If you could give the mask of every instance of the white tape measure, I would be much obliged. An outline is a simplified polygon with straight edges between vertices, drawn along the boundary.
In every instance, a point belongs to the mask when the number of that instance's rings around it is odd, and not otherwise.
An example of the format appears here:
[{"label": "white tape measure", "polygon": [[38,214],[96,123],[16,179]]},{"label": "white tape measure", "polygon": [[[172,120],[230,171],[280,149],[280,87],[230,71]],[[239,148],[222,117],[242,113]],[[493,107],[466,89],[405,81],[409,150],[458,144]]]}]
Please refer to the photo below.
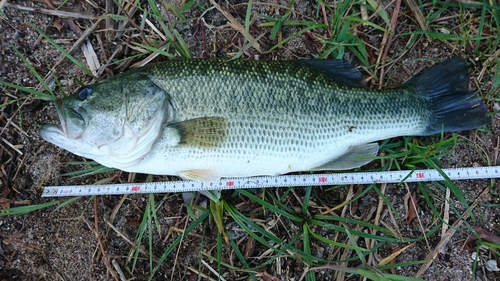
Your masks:
[{"label": "white tape measure", "polygon": [[[229,178],[214,182],[177,181],[163,182],[134,183],[99,185],[53,186],[45,186],[42,197],[77,196],[102,195],[112,195],[146,193],[188,192],[192,191],[238,189],[247,188],[263,188],[297,186],[325,186],[355,184],[390,183],[410,182],[441,181],[446,178],[436,170],[431,170],[364,172],[321,174],[313,174],[269,176],[242,178]],[[451,180],[483,179],[500,178],[500,166],[442,169],[442,172]]]}]

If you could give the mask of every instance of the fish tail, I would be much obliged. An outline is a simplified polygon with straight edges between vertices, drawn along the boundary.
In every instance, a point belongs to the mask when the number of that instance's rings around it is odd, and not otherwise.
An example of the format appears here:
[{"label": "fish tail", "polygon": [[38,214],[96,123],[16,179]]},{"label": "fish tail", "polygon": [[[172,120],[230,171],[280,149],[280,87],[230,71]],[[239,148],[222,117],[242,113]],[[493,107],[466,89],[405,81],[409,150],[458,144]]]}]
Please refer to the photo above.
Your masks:
[{"label": "fish tail", "polygon": [[421,75],[413,78],[404,84],[404,86],[414,87],[417,91],[429,104],[432,111],[432,115],[426,129],[421,135],[429,135],[438,134],[442,132],[462,131],[469,130],[489,124],[492,120],[486,115],[488,111],[478,94],[470,91],[469,86],[470,80],[466,60],[459,57],[455,57],[433,67]]}]

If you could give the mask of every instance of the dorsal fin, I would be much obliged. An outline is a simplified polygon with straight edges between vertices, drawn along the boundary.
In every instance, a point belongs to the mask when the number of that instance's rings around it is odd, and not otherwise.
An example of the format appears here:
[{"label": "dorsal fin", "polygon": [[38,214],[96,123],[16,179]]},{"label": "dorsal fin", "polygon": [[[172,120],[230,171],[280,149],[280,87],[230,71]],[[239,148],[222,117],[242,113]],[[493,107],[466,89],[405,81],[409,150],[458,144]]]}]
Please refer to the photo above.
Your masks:
[{"label": "dorsal fin", "polygon": [[322,71],[331,79],[338,83],[338,84],[353,87],[366,87],[366,82],[365,84],[364,78],[360,71],[347,61],[331,59],[323,60],[319,60],[310,59],[306,60],[299,60],[298,62],[309,66]]}]

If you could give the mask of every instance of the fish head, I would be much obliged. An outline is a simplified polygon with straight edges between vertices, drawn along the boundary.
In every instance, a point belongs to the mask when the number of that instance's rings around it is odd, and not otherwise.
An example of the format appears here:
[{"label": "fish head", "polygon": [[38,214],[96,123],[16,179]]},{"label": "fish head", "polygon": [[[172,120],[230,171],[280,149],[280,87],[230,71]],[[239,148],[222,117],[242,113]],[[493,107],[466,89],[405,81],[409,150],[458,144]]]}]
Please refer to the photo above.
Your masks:
[{"label": "fish head", "polygon": [[168,94],[154,84],[147,76],[141,75],[124,76],[118,76],[108,81],[83,87],[74,94],[57,100],[55,104],[60,124],[44,124],[40,131],[40,136],[44,139],[77,155],[93,159],[106,166],[124,169],[128,165],[136,163],[148,152],[161,133],[163,123],[168,120],[173,120],[175,113]]}]

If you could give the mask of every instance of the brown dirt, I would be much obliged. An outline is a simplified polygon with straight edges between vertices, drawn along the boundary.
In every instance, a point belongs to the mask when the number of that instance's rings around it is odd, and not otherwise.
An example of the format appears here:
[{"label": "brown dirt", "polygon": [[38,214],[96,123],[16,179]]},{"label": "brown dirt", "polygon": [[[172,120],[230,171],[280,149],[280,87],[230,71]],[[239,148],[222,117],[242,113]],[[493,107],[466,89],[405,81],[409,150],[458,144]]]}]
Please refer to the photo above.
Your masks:
[{"label": "brown dirt", "polygon": [[[0,216],[0,280],[113,280],[105,264],[96,234],[97,230],[107,258],[118,265],[126,276],[123,280],[147,280],[150,271],[148,254],[140,253],[136,269],[131,273],[131,263],[127,260],[133,247],[123,237],[134,242],[148,199],[146,195],[128,196],[103,196],[95,198],[82,198],[62,208],[50,207],[16,216]],[[0,189],[3,208],[42,204],[55,200],[40,198],[42,185],[88,184],[109,177],[115,182],[144,181],[146,176],[118,172],[78,178],[62,177],[61,174],[88,167],[87,165],[69,165],[64,162],[84,160],[40,139],[37,132],[40,124],[56,121],[57,117],[53,106],[47,102],[28,98],[26,93],[0,87],[0,99],[2,103],[15,102],[1,108],[0,127],[0,171],[1,176]],[[27,87],[37,87],[38,81],[12,48],[18,49],[41,75],[46,75],[62,55],[36,32],[28,23],[38,26],[67,50],[79,38],[67,25],[58,31],[59,17],[13,8],[3,8],[5,16],[0,23],[0,80]],[[500,216],[495,208],[488,207],[488,204],[498,204],[498,190],[489,190],[490,180],[456,182],[457,186],[464,191],[469,205],[476,201],[480,204],[474,209],[475,220],[469,219],[461,225],[436,260],[421,278],[428,280],[499,280],[500,274],[487,271],[480,263],[475,269],[469,251],[462,249],[466,238],[471,233],[465,224],[476,225],[500,236]],[[487,93],[492,86],[492,79],[483,76],[484,59],[477,61],[470,53],[473,45],[459,45],[422,36],[408,51],[405,47],[407,37],[396,37],[389,53],[397,62],[387,69],[381,84],[393,86],[398,85],[430,66],[429,59],[441,59],[458,55],[474,63],[472,70],[473,86],[484,85],[482,93]],[[206,25],[203,29],[197,18],[211,6],[207,2],[186,12],[186,16],[193,19],[178,29],[195,57],[225,56],[236,53],[243,45],[243,37],[231,28],[221,27],[227,21],[215,8],[205,14]],[[201,262],[200,251],[216,256],[217,230],[215,223],[208,223],[196,228],[193,234],[184,238],[178,251],[167,257],[153,280],[197,280],[198,276],[191,269],[216,278]],[[500,123],[496,115],[488,132],[474,131],[460,134],[460,143],[454,151],[442,161],[442,167],[464,167],[478,165],[499,165],[498,155]],[[153,232],[153,260],[157,260],[185,226],[186,222],[192,222],[180,194],[159,194],[154,197],[156,202],[164,201],[157,210],[161,232]],[[400,185],[387,185],[385,193],[399,217],[391,220],[389,212],[383,212],[381,219],[395,229],[404,237],[417,238],[437,224],[426,204],[423,195],[418,191],[419,218],[408,225],[405,220],[404,197],[407,191]],[[319,53],[316,43],[305,34],[296,38],[270,54],[260,55],[260,59],[292,59]],[[305,268],[297,261],[284,257],[263,268],[266,272],[260,280],[298,280]],[[68,93],[78,88],[74,81],[92,82],[67,59],[55,69],[55,75]],[[439,232],[428,238],[428,244],[421,240],[399,256],[397,262],[424,260],[429,252],[437,246],[441,238]],[[362,218],[373,222],[373,207],[379,200],[376,192],[369,192],[350,207],[346,216]],[[334,192],[321,188],[316,189],[310,203],[335,205],[342,202],[350,188],[359,193],[363,187],[343,187]],[[101,30],[89,37],[102,63],[120,45],[124,45],[125,37],[106,42]],[[261,217],[272,232],[281,237],[288,237],[294,232],[300,231],[300,226],[275,214],[270,217]],[[238,246],[249,251],[249,265],[254,266],[260,264],[259,257],[266,249],[248,237],[238,239]],[[86,2],[69,0],[62,10],[98,16],[104,13]],[[359,36],[378,49],[382,43],[382,33],[367,27],[359,30]],[[416,29],[416,23],[407,19],[408,7],[403,6],[397,34]],[[221,274],[226,280],[245,280],[249,274],[223,267]],[[315,241],[313,253],[325,257],[333,256],[336,249]],[[242,22],[246,9],[245,5],[220,3]],[[445,192],[434,185],[429,185],[437,207],[442,211]],[[225,192],[224,196],[242,209],[252,210],[253,203],[240,198],[230,198],[231,192]],[[414,276],[421,265],[412,265],[396,269],[395,273],[404,276]],[[223,261],[230,263],[237,262],[231,247],[223,244]],[[297,5],[296,10],[302,15],[313,15],[316,10],[304,2]],[[50,8],[43,3],[27,1],[13,1],[9,3],[29,7]],[[335,280],[333,270],[317,271],[317,280]],[[254,14],[268,14],[272,6],[255,4]],[[267,34],[260,41],[262,50],[268,50],[274,43]],[[387,257],[394,249],[388,246],[378,250],[379,257]],[[75,21],[83,31],[94,22],[79,19]],[[283,38],[297,32],[298,28],[288,27],[283,29]],[[481,252],[482,260],[499,258],[486,250]],[[465,211],[463,206],[452,198],[452,204],[459,214]],[[265,20],[261,16],[253,26],[256,36],[261,30],[270,31],[255,25]],[[295,197],[288,193],[282,200],[297,205]],[[332,239],[335,234],[325,230],[317,229],[322,236]],[[254,57],[259,53],[250,47],[244,57]],[[459,220],[453,210],[450,219],[452,224]],[[78,50],[75,55],[82,63],[86,60]],[[274,193],[281,197],[286,189],[275,189]],[[346,274],[345,280],[358,280],[358,277]],[[409,184],[409,190],[420,190],[416,184]],[[303,197],[304,189],[296,188],[296,194]],[[168,180],[168,177],[153,177],[155,181]],[[122,71],[114,66],[109,67],[109,72]],[[371,50],[373,59],[378,55],[377,50]],[[110,228],[108,220],[121,234]],[[143,249],[148,249],[147,242],[142,241]],[[327,36],[327,31],[318,31],[323,36]],[[312,208],[310,212],[317,213],[321,211]],[[121,52],[119,58],[129,55]],[[451,19],[447,26],[454,27]],[[378,84],[372,80],[372,88]],[[447,14],[457,12],[451,9]]]}]

